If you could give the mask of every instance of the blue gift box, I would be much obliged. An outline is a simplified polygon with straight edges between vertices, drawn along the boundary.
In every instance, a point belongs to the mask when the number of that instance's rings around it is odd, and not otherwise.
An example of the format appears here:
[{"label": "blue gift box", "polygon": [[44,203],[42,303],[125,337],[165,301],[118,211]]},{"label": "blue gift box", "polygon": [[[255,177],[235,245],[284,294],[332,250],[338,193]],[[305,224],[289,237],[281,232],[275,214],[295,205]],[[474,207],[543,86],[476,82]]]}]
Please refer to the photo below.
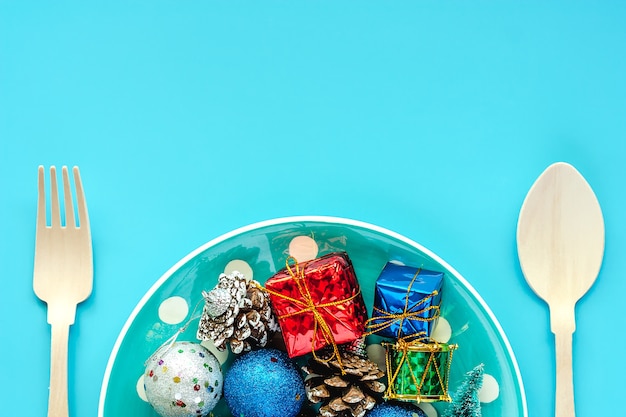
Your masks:
[{"label": "blue gift box", "polygon": [[374,305],[372,316],[368,323],[370,333],[386,337],[399,338],[409,336],[424,338],[430,337],[432,330],[439,315],[439,308],[441,300],[441,292],[444,273],[391,263],[387,263],[376,281]]}]

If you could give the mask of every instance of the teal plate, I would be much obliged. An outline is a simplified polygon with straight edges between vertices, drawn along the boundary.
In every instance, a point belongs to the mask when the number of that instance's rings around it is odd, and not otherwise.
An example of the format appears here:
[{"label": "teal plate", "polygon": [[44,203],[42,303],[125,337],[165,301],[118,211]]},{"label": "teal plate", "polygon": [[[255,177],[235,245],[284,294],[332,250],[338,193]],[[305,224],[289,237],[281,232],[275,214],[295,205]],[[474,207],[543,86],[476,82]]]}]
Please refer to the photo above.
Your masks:
[{"label": "teal plate", "polygon": [[[197,341],[195,337],[203,290],[214,288],[220,273],[238,270],[262,283],[285,265],[286,258],[291,255],[301,261],[335,251],[346,251],[351,259],[370,314],[374,295],[374,283],[384,265],[389,261],[444,272],[444,286],[441,304],[441,316],[434,333],[438,341],[459,344],[450,369],[450,392],[454,393],[466,373],[479,364],[484,364],[485,377],[480,396],[483,417],[527,417],[527,407],[521,375],[511,347],[497,319],[477,292],[457,271],[436,255],[410,239],[380,227],[356,221],[331,217],[306,217],[284,218],[258,223],[232,231],[205,244],[184,257],[158,280],[139,302],[125,324],[114,346],[107,365],[100,396],[98,417],[156,417],[156,413],[145,399],[142,382],[145,362],[152,353],[187,323],[187,330],[178,336],[178,340]],[[429,417],[441,415],[449,403],[421,403],[422,407]],[[209,346],[223,364],[222,370],[226,372],[234,355],[218,352]],[[230,417],[223,398],[213,412],[216,417]]]}]

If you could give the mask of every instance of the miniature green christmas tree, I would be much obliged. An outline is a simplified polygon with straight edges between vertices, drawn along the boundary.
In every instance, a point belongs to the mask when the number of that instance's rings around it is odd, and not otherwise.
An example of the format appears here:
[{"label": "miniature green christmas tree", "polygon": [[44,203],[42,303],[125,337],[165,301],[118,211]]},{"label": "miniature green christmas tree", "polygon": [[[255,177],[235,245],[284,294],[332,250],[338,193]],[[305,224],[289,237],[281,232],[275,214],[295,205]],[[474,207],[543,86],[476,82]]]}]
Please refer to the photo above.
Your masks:
[{"label": "miniature green christmas tree", "polygon": [[447,409],[443,417],[481,417],[481,407],[478,395],[483,383],[484,365],[480,364],[466,374],[464,380],[458,388],[453,396],[453,401]]}]

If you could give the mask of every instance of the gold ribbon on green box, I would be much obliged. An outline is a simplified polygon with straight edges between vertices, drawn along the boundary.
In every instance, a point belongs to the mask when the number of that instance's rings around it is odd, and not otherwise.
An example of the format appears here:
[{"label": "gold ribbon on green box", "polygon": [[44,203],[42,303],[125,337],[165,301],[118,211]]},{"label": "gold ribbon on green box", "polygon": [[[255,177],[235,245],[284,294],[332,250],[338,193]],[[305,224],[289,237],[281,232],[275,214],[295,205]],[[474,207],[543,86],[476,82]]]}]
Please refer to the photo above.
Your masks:
[{"label": "gold ribbon on green box", "polygon": [[445,401],[451,401],[448,391],[448,384],[450,368],[453,354],[459,345],[434,342],[421,339],[408,341],[402,339],[394,343],[382,343],[386,348],[386,371],[388,382],[385,399],[394,399],[404,401],[426,402]]}]

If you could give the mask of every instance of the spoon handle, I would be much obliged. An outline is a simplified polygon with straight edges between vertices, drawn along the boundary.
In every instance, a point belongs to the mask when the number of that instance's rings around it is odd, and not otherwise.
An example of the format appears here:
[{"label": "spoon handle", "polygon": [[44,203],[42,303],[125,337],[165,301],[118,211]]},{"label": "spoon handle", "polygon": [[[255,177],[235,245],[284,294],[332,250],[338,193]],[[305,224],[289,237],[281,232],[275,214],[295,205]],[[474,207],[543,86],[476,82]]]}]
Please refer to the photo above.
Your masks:
[{"label": "spoon handle", "polygon": [[575,417],[573,376],[572,353],[572,337],[575,327],[574,309],[572,308],[571,313],[561,310],[559,315],[561,315],[560,320],[554,320],[554,316],[551,324],[552,330],[555,336],[556,372],[556,392],[555,417]]}]

